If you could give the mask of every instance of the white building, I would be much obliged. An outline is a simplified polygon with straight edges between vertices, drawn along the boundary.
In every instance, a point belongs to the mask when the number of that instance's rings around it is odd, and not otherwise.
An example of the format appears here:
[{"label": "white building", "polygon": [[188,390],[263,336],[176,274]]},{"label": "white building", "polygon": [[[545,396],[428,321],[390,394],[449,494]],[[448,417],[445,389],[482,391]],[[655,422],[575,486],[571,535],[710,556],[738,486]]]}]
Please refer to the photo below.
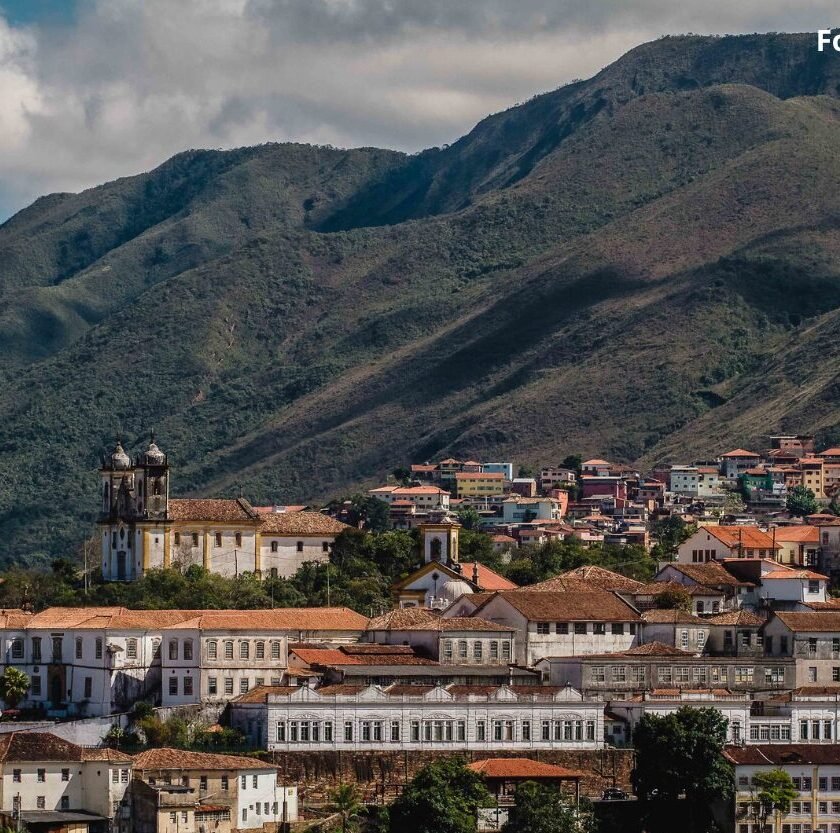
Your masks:
[{"label": "white building", "polygon": [[2,770],[0,805],[3,815],[10,819],[18,812],[23,823],[39,823],[48,818],[56,828],[86,830],[92,825],[103,823],[113,831],[128,830],[128,816],[120,808],[129,785],[132,762],[131,756],[111,749],[86,749],[49,733],[31,732],[13,732],[0,736],[0,766]]},{"label": "white building", "polygon": [[499,592],[490,597],[475,610],[474,616],[512,628],[516,633],[515,655],[517,663],[531,666],[544,657],[600,653],[626,650],[636,644],[641,635],[642,619],[638,611],[615,592],[601,591],[533,591],[526,589]]},{"label": "white building", "polygon": [[[840,833],[840,745],[789,744],[776,746],[768,745],[728,746],[724,754],[734,767],[736,791],[734,810],[733,829],[740,833],[756,833],[766,825],[781,833]],[[792,778],[797,797],[791,804],[790,811],[779,818],[762,819],[760,813],[755,776],[781,768]]]},{"label": "white building", "polygon": [[367,494],[391,505],[397,502],[411,502],[418,510],[433,511],[448,511],[450,504],[450,493],[438,486],[426,485],[401,487],[389,485],[369,490]]},{"label": "white building", "polygon": [[320,688],[261,689],[231,703],[231,723],[270,751],[447,750],[531,750],[543,748],[596,749],[603,746],[603,704],[583,701],[579,693],[568,687],[528,686],[446,686],[395,685],[390,687],[337,685]]},{"label": "white building", "polygon": [[367,618],[347,608],[282,608],[269,610],[227,610],[198,612],[191,618],[162,629],[162,705],[171,706],[202,702],[225,702],[258,686],[284,684],[288,665],[288,642],[306,642],[339,644],[359,641],[367,625]]}]

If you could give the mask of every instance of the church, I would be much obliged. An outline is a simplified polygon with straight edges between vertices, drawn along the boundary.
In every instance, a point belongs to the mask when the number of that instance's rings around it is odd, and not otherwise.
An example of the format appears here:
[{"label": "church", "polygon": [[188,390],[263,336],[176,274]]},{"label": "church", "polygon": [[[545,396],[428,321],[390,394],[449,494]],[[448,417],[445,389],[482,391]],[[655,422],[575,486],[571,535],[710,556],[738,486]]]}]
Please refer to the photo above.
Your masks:
[{"label": "church", "polygon": [[516,589],[517,585],[479,562],[460,563],[459,552],[460,524],[445,511],[418,527],[421,539],[424,559],[423,566],[395,585],[392,590],[396,606],[400,608],[418,607],[443,610],[463,596],[477,593]]},{"label": "church", "polygon": [[246,499],[182,499],[170,497],[170,468],[168,458],[152,437],[146,450],[132,458],[118,441],[112,452],[103,456],[100,469],[100,514],[98,522],[103,578],[112,581],[132,581],[140,578],[147,570],[178,566],[182,568],[197,564],[212,572],[231,577],[247,572],[265,576],[290,577],[305,562],[326,562],[335,537],[348,526],[319,512],[309,511],[284,511],[276,507],[253,507]]}]

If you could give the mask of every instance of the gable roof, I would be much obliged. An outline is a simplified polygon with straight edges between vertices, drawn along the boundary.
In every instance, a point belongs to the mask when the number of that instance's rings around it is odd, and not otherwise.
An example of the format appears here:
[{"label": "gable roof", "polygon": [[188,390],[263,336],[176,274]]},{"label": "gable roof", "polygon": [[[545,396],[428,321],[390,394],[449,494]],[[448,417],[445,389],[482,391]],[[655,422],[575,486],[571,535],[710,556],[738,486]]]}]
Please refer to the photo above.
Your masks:
[{"label": "gable roof", "polygon": [[489,778],[516,778],[527,779],[531,778],[548,779],[571,779],[575,780],[588,776],[584,772],[526,758],[492,758],[475,761],[468,764],[468,768]]},{"label": "gable roof", "polygon": [[734,525],[732,526],[713,526],[701,527],[698,532],[704,531],[716,538],[727,547],[739,546],[750,549],[777,549],[781,546],[774,543],[771,536],[755,527],[742,525]]},{"label": "gable roof", "polygon": [[244,498],[230,499],[169,499],[169,519],[175,521],[213,521],[229,523],[242,522],[255,522],[261,517]]},{"label": "gable roof", "polygon": [[807,764],[840,765],[840,745],[832,744],[756,744],[741,746],[726,746],[723,754],[732,763],[738,765],[760,765],[777,766]]},{"label": "gable roof", "polygon": [[777,527],[771,532],[777,542],[794,543],[810,543],[819,544],[820,538],[820,531],[816,526],[810,525],[791,525]]},{"label": "gable roof", "polygon": [[732,611],[716,614],[705,618],[705,621],[712,625],[755,627],[763,625],[765,620],[750,611],[743,609]]},{"label": "gable roof", "polygon": [[600,590],[611,591],[615,590],[628,591],[634,591],[643,587],[643,583],[596,565],[584,565],[535,584],[522,587],[523,591],[573,591]]},{"label": "gable roof", "polygon": [[776,611],[774,616],[792,631],[807,632],[840,632],[840,610],[829,609],[816,611]]},{"label": "gable roof", "polygon": [[496,598],[502,598],[530,621],[619,621],[642,622],[641,616],[632,606],[613,592],[605,591],[532,591],[520,589],[497,593],[481,606],[476,615]]},{"label": "gable roof", "polygon": [[653,609],[642,612],[642,617],[646,623],[655,624],[702,624],[706,621],[686,611],[678,609]]},{"label": "gable roof", "polygon": [[31,617],[26,624],[26,628],[65,629],[115,629],[134,630],[155,629],[185,622],[199,612],[194,610],[135,610],[123,607],[82,607],[78,608],[50,607]]},{"label": "gable roof", "polygon": [[134,769],[139,770],[165,770],[169,769],[184,770],[214,770],[231,771],[248,769],[253,770],[275,770],[274,766],[266,762],[247,757],[210,753],[204,753],[164,747],[146,750],[134,756]]},{"label": "gable roof", "polygon": [[742,448],[738,448],[721,455],[722,458],[729,458],[752,457],[760,457],[760,455]]},{"label": "gable roof", "polygon": [[429,621],[438,618],[440,614],[428,608],[416,607],[393,609],[370,620],[368,624],[368,630],[402,630],[408,626]]},{"label": "gable roof", "polygon": [[681,573],[696,583],[709,587],[721,586],[742,587],[748,587],[755,586],[751,583],[739,580],[717,561],[710,561],[696,564],[684,564],[676,562],[671,562],[665,565],[662,570],[671,568]]},{"label": "gable roof", "polygon": [[302,511],[298,512],[270,513],[261,516],[262,520],[260,527],[260,534],[299,535],[336,535],[351,527],[323,513],[312,511]]},{"label": "gable roof", "polygon": [[17,731],[0,735],[0,761],[31,762],[46,761],[81,761],[83,748],[49,732],[25,732]]},{"label": "gable roof", "polygon": [[265,631],[300,630],[330,631],[363,630],[367,627],[368,618],[346,607],[312,608],[285,608],[246,610],[214,610],[194,611],[195,615],[185,621],[162,628],[166,629],[195,628],[209,630]]},{"label": "gable roof", "polygon": [[506,590],[514,589],[518,587],[515,583],[494,571],[485,565],[477,562],[461,562],[462,575],[475,583],[474,578],[477,567],[477,587],[481,590],[485,591]]}]

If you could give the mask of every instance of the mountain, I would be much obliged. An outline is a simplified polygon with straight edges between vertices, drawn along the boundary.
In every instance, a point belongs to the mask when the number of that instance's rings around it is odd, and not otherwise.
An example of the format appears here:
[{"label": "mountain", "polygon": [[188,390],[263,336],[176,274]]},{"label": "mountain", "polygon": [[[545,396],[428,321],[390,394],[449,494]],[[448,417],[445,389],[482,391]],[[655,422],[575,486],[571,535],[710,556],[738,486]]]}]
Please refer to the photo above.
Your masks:
[{"label": "mountain", "polygon": [[246,495],[257,503],[324,499],[377,480],[397,464],[451,454],[539,463],[577,452],[648,464],[711,455],[735,445],[759,445],[771,430],[815,431],[823,442],[840,442],[840,193],[840,69],[829,53],[817,54],[809,34],[667,38],[640,46],[590,80],[575,83],[488,118],[452,146],[409,156],[385,150],[270,145],[227,152],[189,151],[153,171],[83,192],[45,196],[0,228],[0,562],[40,561],[65,553],[92,528],[98,452],[119,432],[134,447],[152,427],[174,464],[173,487],[180,494]]}]

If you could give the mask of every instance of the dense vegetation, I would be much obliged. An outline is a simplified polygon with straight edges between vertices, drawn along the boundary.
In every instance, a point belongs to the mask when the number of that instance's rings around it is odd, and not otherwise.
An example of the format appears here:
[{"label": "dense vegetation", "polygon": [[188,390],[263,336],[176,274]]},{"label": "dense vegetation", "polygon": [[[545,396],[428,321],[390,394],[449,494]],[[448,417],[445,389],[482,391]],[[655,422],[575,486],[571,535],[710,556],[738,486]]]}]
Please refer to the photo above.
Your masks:
[{"label": "dense vegetation", "polygon": [[[41,568],[12,568],[5,573],[0,588],[0,606],[11,609],[27,605],[38,611],[48,606],[118,605],[139,609],[251,609],[298,606],[347,606],[371,617],[392,608],[391,585],[423,563],[416,534],[399,531],[368,533],[351,528],[338,535],[328,564],[306,563],[290,578],[260,578],[248,572],[231,579],[210,572],[195,564],[183,571],[175,568],[148,571],[140,580],[129,583],[103,582],[97,570],[86,584],[78,563],[67,559],[56,559],[47,573]],[[584,564],[598,564],[643,580],[651,579],[657,563],[640,547],[583,546],[575,540],[549,543],[540,547],[523,547],[507,565],[494,550],[487,534],[465,530],[461,534],[461,560],[479,560],[519,584],[530,584]]]},{"label": "dense vegetation", "polygon": [[268,145],[228,152],[189,151],[150,172],[81,193],[46,196],[0,228],[0,563],[32,564],[67,555],[90,531],[96,504],[96,452],[119,431],[132,449],[152,427],[174,463],[174,494],[247,495],[254,503],[321,501],[353,484],[371,483],[400,463],[451,454],[511,459],[526,466],[557,461],[573,451],[644,463],[718,453],[726,446],[751,445],[773,430],[816,431],[822,442],[838,442],[840,261],[835,218],[840,211],[838,64],[803,36],[770,35],[735,38],[668,38],[638,48],[597,75],[488,118],[453,146],[409,157],[387,151]]}]

